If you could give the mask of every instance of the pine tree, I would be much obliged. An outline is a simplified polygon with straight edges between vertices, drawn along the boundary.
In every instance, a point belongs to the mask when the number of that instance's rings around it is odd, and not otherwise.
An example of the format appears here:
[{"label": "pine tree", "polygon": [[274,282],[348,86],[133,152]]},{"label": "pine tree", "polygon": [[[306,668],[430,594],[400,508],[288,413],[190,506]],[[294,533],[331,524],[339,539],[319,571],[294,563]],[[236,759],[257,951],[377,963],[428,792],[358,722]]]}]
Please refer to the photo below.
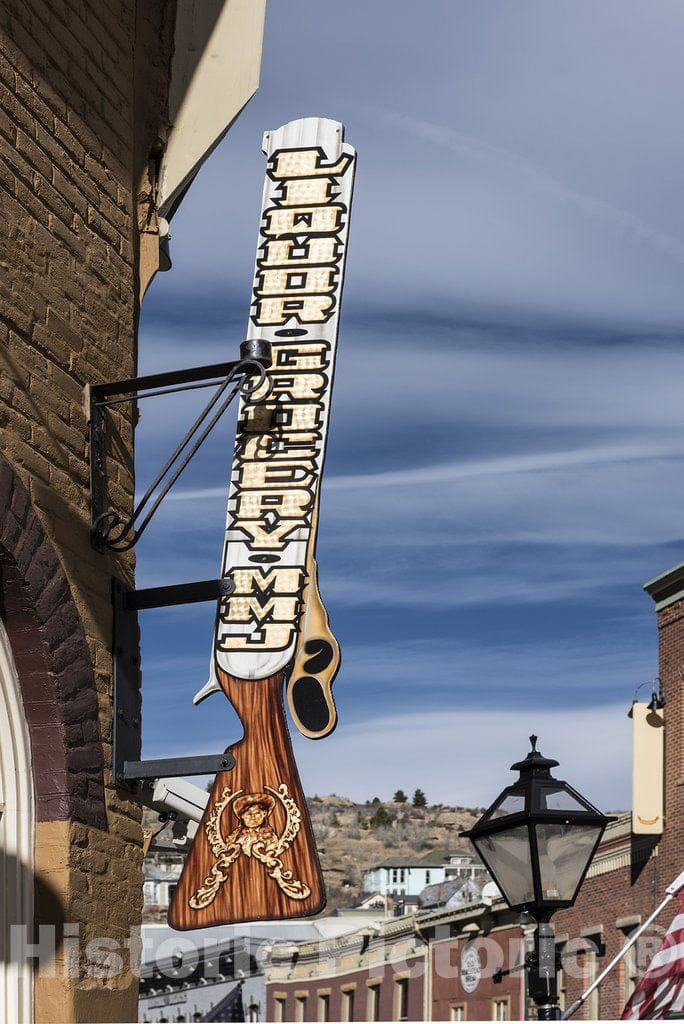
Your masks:
[{"label": "pine tree", "polygon": [[388,812],[384,806],[381,804],[369,820],[369,824],[371,828],[387,827],[391,825],[394,819]]},{"label": "pine tree", "polygon": [[399,803],[406,803],[408,799],[406,794],[402,789],[398,789],[394,794],[393,801]]},{"label": "pine tree", "polygon": [[414,807],[427,807],[427,800],[424,792],[420,789],[416,789],[414,793],[412,802]]}]

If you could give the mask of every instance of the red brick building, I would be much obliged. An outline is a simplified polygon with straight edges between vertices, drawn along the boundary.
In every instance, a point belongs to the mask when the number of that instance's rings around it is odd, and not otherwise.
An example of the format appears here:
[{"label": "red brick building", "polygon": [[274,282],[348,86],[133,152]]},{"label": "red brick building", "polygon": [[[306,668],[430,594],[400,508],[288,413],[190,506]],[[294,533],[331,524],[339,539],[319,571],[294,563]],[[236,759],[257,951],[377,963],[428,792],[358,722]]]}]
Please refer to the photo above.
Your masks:
[{"label": "red brick building", "polygon": [[[275,947],[267,980],[268,1019],[276,1021],[373,1020],[517,1020],[534,1015],[526,996],[525,973],[518,968],[531,941],[533,924],[525,923],[500,900],[488,905],[486,901],[452,910],[393,919],[329,942]],[[684,868],[684,564],[650,581],[645,588],[655,602],[658,622],[660,679],[666,697],[665,828],[660,836],[633,835],[629,813],[610,823],[574,907],[555,915],[556,940],[564,960],[558,982],[562,1006],[571,1004],[622,947],[627,936],[658,907],[667,886]],[[577,1014],[576,1019],[617,1019],[673,917],[670,905]]]}]

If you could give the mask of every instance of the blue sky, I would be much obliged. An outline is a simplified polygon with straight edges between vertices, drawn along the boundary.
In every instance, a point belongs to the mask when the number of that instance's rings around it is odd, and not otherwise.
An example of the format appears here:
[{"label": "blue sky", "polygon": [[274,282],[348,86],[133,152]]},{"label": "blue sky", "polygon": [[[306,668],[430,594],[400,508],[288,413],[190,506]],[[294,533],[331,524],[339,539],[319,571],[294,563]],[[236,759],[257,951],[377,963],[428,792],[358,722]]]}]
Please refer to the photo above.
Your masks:
[{"label": "blue sky", "polygon": [[[641,589],[644,581],[683,560],[684,434],[682,323],[684,311],[684,207],[682,203],[681,56],[684,10],[679,2],[502,0],[401,2],[348,0],[343,8],[310,0],[270,0],[260,90],[200,174],[172,223],[172,272],[158,276],[144,303],[140,340],[140,372],[233,358],[246,329],[263,174],[262,133],[300,115],[340,119],[359,155],[319,538],[320,585],[344,657],[335,690],[341,720],[336,733],[323,742],[295,741],[305,789],[366,799],[420,786],[431,801],[485,805],[509,779],[508,765],[526,752],[529,732],[538,733],[542,751],[561,760],[561,774],[605,808],[627,808],[630,801],[630,731],[626,712],[636,686],[658,672],[654,605]],[[146,756],[208,752],[240,737],[240,725],[220,694],[193,709],[191,697],[205,680],[214,618],[210,605],[143,613],[144,749]],[[229,418],[175,488],[138,548],[138,586],[206,579],[219,572],[233,429]],[[205,395],[145,402],[138,434],[138,481],[143,490]]]}]

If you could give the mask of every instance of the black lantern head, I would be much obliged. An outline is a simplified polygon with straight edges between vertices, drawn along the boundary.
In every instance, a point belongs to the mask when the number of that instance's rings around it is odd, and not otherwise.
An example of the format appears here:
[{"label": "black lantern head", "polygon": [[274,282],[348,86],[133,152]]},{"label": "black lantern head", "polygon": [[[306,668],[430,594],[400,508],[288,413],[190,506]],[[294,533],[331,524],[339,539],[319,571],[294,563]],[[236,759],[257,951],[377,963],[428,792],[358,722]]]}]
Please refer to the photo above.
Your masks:
[{"label": "black lantern head", "polygon": [[537,736],[531,736],[532,749],[525,759],[510,766],[521,773],[518,781],[505,789],[471,829],[460,834],[469,838],[512,909],[525,909],[538,919],[547,918],[556,910],[573,904],[605,828],[610,820],[569,785],[551,776],[551,769],[558,766],[559,762],[544,757],[536,749]]}]

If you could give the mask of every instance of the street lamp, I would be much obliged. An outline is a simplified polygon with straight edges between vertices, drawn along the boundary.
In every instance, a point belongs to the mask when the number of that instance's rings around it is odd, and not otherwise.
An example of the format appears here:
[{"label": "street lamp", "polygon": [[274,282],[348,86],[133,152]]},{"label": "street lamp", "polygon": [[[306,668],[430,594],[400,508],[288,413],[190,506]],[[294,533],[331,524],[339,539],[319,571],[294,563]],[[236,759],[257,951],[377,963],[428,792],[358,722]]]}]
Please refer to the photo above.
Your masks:
[{"label": "street lamp", "polygon": [[550,770],[560,763],[544,757],[536,749],[537,736],[530,736],[532,748],[525,759],[512,765],[510,769],[521,772],[518,781],[505,789],[471,829],[460,834],[470,839],[510,907],[529,913],[536,921],[535,948],[528,958],[528,984],[541,1020],[559,1020],[554,933],[550,920],[555,911],[573,905],[604,830],[610,820],[568,784],[553,777]]}]

